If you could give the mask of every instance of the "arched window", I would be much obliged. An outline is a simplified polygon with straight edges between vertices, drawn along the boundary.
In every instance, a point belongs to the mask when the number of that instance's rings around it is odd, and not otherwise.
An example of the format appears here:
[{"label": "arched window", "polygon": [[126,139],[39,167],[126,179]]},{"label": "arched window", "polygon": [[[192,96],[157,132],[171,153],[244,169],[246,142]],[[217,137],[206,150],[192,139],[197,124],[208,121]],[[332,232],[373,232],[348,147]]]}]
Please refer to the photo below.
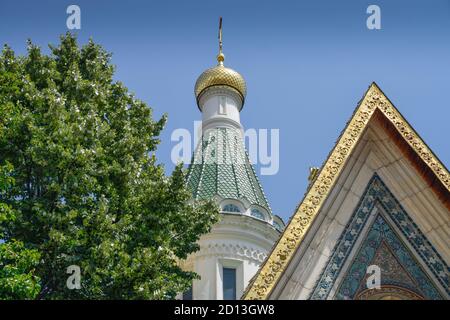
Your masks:
[{"label": "arched window", "polygon": [[254,208],[252,209],[251,210],[251,215],[256,218],[263,220],[265,220],[265,216],[264,215],[260,210]]},{"label": "arched window", "polygon": [[224,212],[228,212],[239,213],[240,211],[239,207],[233,204],[226,204],[223,208],[223,210]]},{"label": "arched window", "polygon": [[274,221],[273,220],[273,225],[277,230],[281,232],[283,229],[283,228],[278,222]]}]

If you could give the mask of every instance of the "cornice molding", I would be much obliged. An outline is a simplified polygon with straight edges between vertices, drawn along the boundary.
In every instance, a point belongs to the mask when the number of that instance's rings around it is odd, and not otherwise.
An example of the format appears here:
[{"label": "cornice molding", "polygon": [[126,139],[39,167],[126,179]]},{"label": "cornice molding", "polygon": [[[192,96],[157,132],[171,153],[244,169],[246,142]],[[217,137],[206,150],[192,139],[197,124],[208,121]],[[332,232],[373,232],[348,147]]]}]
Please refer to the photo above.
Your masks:
[{"label": "cornice molding", "polygon": [[224,85],[215,85],[205,88],[202,92],[198,100],[198,105],[201,112],[203,108],[203,106],[208,99],[213,96],[223,95],[231,97],[237,104],[239,112],[243,107],[244,99],[237,89],[232,87]]},{"label": "cornice molding", "polygon": [[262,251],[249,245],[242,245],[235,243],[215,242],[217,243],[212,242],[207,244],[206,246],[201,246],[201,249],[188,258],[187,263],[193,259],[197,259],[208,256],[216,256],[226,258],[247,259],[260,264],[264,261],[267,256],[267,252]]}]

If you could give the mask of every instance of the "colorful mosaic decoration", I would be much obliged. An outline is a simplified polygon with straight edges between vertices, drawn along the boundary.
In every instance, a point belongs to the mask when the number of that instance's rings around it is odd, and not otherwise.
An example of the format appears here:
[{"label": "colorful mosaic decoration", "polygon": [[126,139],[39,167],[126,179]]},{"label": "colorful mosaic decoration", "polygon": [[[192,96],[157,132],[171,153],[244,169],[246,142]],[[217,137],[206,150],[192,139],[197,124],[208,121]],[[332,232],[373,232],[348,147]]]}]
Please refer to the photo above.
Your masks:
[{"label": "colorful mosaic decoration", "polygon": [[399,287],[408,289],[429,300],[443,299],[429,279],[412,256],[398,238],[384,218],[378,214],[362,246],[347,273],[334,299],[352,299],[367,288],[366,283],[367,276],[366,272],[368,265],[377,265],[381,270],[381,286],[390,286],[394,285]]},{"label": "colorful mosaic decoration", "polygon": [[272,212],[256,174],[245,150],[241,133],[239,130],[228,128],[214,128],[204,132],[202,141],[198,147],[188,172],[187,183],[193,194],[194,199],[211,199],[217,195],[227,199],[234,199],[239,200],[245,198],[253,205],[258,205],[264,208],[272,215]]},{"label": "colorful mosaic decoration", "polygon": [[[382,210],[392,220],[414,249],[416,256],[420,257],[443,287],[450,295],[450,271],[448,266],[415,224],[385,185],[376,173],[370,181],[354,213],[337,243],[330,259],[314,289],[310,299],[327,299],[334,284],[363,229],[375,205],[379,206]],[[367,268],[373,261],[377,261],[387,270],[391,269],[391,278],[385,277],[386,284],[402,286],[418,293],[428,299],[442,299],[442,297],[408,250],[383,216],[379,214],[376,218],[348,272],[341,285],[335,298],[340,299],[351,299],[362,290],[361,283],[365,278]]]}]

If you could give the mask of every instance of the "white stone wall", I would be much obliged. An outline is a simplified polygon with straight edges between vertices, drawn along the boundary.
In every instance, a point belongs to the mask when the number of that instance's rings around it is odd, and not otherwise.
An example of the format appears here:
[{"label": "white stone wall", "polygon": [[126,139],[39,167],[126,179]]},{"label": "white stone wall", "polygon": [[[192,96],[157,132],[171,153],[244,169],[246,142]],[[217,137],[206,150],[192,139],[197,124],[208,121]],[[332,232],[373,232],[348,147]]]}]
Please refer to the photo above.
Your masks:
[{"label": "white stone wall", "polygon": [[242,130],[240,120],[240,111],[242,107],[241,99],[237,93],[233,89],[221,86],[217,87],[213,87],[209,88],[203,93],[199,103],[202,114],[202,122],[204,131],[210,128],[223,127],[230,127]]},{"label": "white stone wall", "polygon": [[201,249],[197,252],[188,257],[184,264],[187,269],[195,271],[202,278],[193,282],[193,294],[194,300],[200,300],[207,299],[220,300],[223,298],[222,267],[236,268],[236,278],[237,280],[236,291],[237,300],[242,295],[247,285],[267,256],[272,247],[280,235],[269,223],[247,216],[235,214],[221,214],[221,219],[213,228],[211,232],[201,237],[199,244]]}]

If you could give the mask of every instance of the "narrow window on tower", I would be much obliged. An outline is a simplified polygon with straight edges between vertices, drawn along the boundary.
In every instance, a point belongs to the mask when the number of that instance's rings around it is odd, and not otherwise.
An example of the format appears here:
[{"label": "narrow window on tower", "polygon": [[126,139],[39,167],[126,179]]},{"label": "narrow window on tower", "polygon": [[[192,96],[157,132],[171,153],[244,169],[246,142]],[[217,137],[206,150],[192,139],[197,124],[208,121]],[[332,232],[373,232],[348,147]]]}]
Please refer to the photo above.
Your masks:
[{"label": "narrow window on tower", "polygon": [[188,290],[183,293],[183,300],[193,300],[193,289],[192,285],[191,285]]},{"label": "narrow window on tower", "polygon": [[223,299],[226,300],[236,300],[236,269],[232,268],[225,268],[224,266],[223,271]]},{"label": "narrow window on tower", "polygon": [[226,97],[224,96],[219,96],[219,114],[221,114],[225,115],[226,113]]}]

